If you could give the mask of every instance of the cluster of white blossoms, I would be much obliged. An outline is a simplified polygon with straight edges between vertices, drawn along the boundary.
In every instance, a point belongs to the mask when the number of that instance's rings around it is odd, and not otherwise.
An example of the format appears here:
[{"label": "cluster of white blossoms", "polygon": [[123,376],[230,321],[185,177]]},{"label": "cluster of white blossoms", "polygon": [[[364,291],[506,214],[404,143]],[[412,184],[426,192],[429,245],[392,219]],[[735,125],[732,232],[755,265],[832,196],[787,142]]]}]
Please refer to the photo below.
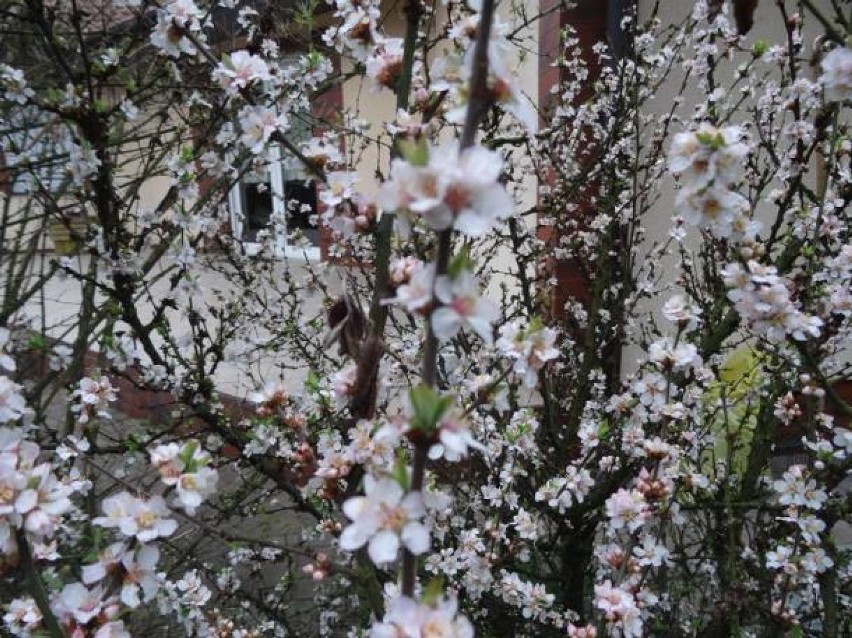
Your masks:
[{"label": "cluster of white blossoms", "polygon": [[703,363],[697,348],[694,344],[682,341],[675,344],[670,338],[663,338],[651,343],[648,349],[648,360],[664,370],[672,370],[676,372],[683,372],[700,367]]},{"label": "cluster of white blossoms", "polygon": [[6,608],[6,612],[3,617],[3,622],[6,628],[13,636],[17,636],[23,638],[28,638],[32,635],[33,631],[40,627],[43,619],[41,611],[32,597],[13,599]]},{"label": "cluster of white blossoms", "polygon": [[241,91],[251,86],[256,82],[262,83],[269,81],[271,77],[269,65],[262,57],[243,50],[238,50],[228,55],[224,56],[222,62],[212,73],[212,78],[218,82],[228,95],[235,96]]},{"label": "cluster of white blossoms", "polygon": [[240,141],[252,154],[258,155],[265,150],[270,139],[277,132],[282,133],[289,129],[289,120],[286,114],[280,112],[274,107],[269,107],[261,105],[247,105],[241,108],[238,115],[241,132]]},{"label": "cluster of white blossoms", "polygon": [[28,415],[29,411],[26,402],[22,393],[22,387],[3,374],[0,378],[0,424],[6,424],[13,423]]},{"label": "cluster of white blossoms", "polygon": [[549,479],[535,494],[535,501],[540,502],[546,502],[548,506],[564,513],[576,503],[582,503],[595,484],[590,472],[586,468],[578,469],[572,465],[566,469],[565,475]]},{"label": "cluster of white blossoms", "polygon": [[674,138],[668,155],[668,167],[672,174],[679,178],[681,188],[676,203],[679,212],[688,223],[711,232],[716,237],[732,239],[736,241],[752,241],[760,227],[750,218],[751,206],[747,199],[730,187],[742,177],[744,162],[749,153],[749,146],[743,142],[743,130],[737,126],[718,128],[708,123],[702,123],[697,130],[679,133]]},{"label": "cluster of white blossoms", "polygon": [[[161,613],[173,613],[182,623],[184,632],[188,635],[206,636],[231,635],[235,638],[244,638],[251,634],[235,628],[232,621],[226,617],[220,617],[226,626],[220,628],[208,621],[209,616],[205,607],[214,595],[201,576],[198,569],[191,569],[183,574],[177,581],[165,581],[158,597],[159,608]],[[268,629],[268,623],[262,623],[257,625],[259,632]]]},{"label": "cluster of white blossoms", "polygon": [[[372,618],[371,638],[473,638],[462,604],[488,629],[494,617],[529,635],[553,627],[573,638],[641,638],[670,618],[689,616],[694,599],[667,585],[692,575],[698,600],[741,591],[750,604],[766,587],[757,578],[719,587],[712,559],[703,558],[701,510],[717,490],[736,496],[731,463],[720,458],[714,414],[737,417],[707,388],[734,335],[728,333],[712,353],[702,350],[724,301],[714,269],[692,256],[677,285],[689,290],[690,301],[674,296],[662,310],[678,331],[668,338],[633,312],[638,298],[659,294],[655,258],[634,260],[610,281],[601,261],[587,263],[603,284],[594,305],[573,301],[557,332],[534,319],[500,323],[501,310],[481,288],[505,272],[503,260],[493,260],[514,210],[510,189],[544,176],[535,212],[543,224],[555,212],[556,260],[571,257],[562,241],[575,236],[606,260],[622,248],[606,243],[627,219],[621,213],[631,203],[638,219],[657,182],[638,192],[630,177],[640,164],[656,168],[670,126],[682,116],[677,101],[667,119],[636,112],[637,129],[624,129],[619,109],[645,103],[676,61],[704,81],[726,70],[710,61],[742,53],[756,66],[761,54],[751,55],[704,0],[694,3],[722,37],[679,33],[663,48],[652,34],[637,33],[635,56],[592,70],[568,28],[558,76],[578,80],[556,104],[560,124],[535,137],[537,114],[520,91],[512,59],[534,17],[518,2],[513,26],[494,23],[488,48],[487,110],[482,136],[502,151],[442,142],[476,94],[469,90],[482,2],[406,3],[417,28],[413,73],[402,84],[404,40],[384,34],[379,0],[327,0],[336,20],[323,36],[377,91],[410,85],[409,106],[389,130],[401,149],[375,199],[359,193],[354,159],[368,139],[350,114],[334,113],[335,133],[299,146],[326,179],[318,191],[322,220],[337,236],[370,239],[380,212],[397,212],[404,240],[386,244],[401,256],[391,265],[387,299],[415,317],[390,316],[393,328],[378,335],[377,394],[366,419],[354,409],[367,359],[343,362],[315,347],[320,322],[283,303],[303,300],[297,293],[326,287],[322,278],[273,280],[288,291],[260,302],[270,264],[217,262],[251,277],[223,311],[218,334],[192,323],[201,337],[163,341],[177,347],[143,374],[177,395],[216,404],[203,371],[233,360],[224,333],[257,319],[255,349],[292,355],[287,365],[312,367],[307,387],[314,404],[303,413],[278,383],[255,395],[256,419],[233,429],[235,457],[216,459],[179,429],[147,449],[161,495],[111,491],[93,521],[70,504],[76,485],[44,461],[51,453],[0,429],[0,547],[11,551],[22,536],[30,541],[50,599],[49,610],[27,597],[12,601],[3,620],[14,635],[41,635],[50,610],[72,638],[127,638],[125,613],[159,597],[161,612],[177,615],[188,635],[241,637],[286,631],[251,599],[251,575],[284,554],[257,539],[231,551],[231,566],[217,575],[208,563],[168,582],[156,543],[177,533],[177,508],[193,516],[217,488],[217,463],[230,463],[274,505],[319,513],[320,525],[304,528],[303,543],[328,530],[355,569],[338,569],[332,554],[310,552],[303,572],[322,583],[315,606],[346,590],[320,611],[320,636],[333,635],[328,619],[353,608],[364,590],[347,580],[352,572],[391,582],[390,566],[403,555],[404,595],[386,586],[385,614]],[[841,45],[823,58],[820,82],[791,78],[766,89],[784,107],[764,109],[742,127],[705,124],[676,136],[667,160],[681,187],[677,202],[684,219],[711,239],[731,301],[747,329],[771,341],[827,335],[852,314],[850,250],[810,266],[818,289],[798,297],[808,272],[779,272],[767,263],[787,238],[787,225],[774,245],[754,246],[758,231],[746,193],[760,193],[764,171],[810,220],[791,227],[799,241],[818,235],[832,251],[843,240],[849,142],[829,143],[839,125],[807,120],[807,112],[850,99],[850,49]],[[212,147],[172,154],[168,164],[181,205],[147,213],[144,228],[190,230],[221,218],[220,198],[193,209],[204,176],[236,183],[248,168],[255,177],[280,156],[274,144],[290,134],[331,71],[331,60],[314,53],[285,68],[275,36],[264,37],[260,11],[236,0],[161,0],[147,16],[156,20],[151,39],[176,77],[179,63],[210,63],[212,83],[186,103],[195,121],[223,122]],[[755,481],[754,486],[774,488],[778,501],[743,519],[743,538],[783,509],[772,525],[793,531],[760,546],[760,579],[775,579],[782,609],[788,580],[810,585],[839,559],[819,545],[834,501],[819,464],[838,463],[852,455],[852,434],[818,415],[807,466],[792,467],[779,482]],[[80,425],[103,415],[116,390],[106,377],[84,379],[73,394]],[[410,381],[434,337],[439,341],[430,385],[413,389],[403,413],[388,416],[385,390]],[[826,206],[809,201],[807,165],[774,140],[810,146],[840,162],[825,161]],[[203,47],[223,9],[246,31],[245,46],[217,61]],[[98,153],[80,136],[65,144],[71,181],[82,190],[101,166]],[[549,260],[548,246],[527,229],[511,227],[512,251],[522,275]],[[783,388],[774,407],[776,418],[794,427],[813,412],[806,392]],[[619,345],[649,344],[637,373],[623,380],[606,355],[613,335]],[[0,425],[27,419],[21,386],[0,376]],[[23,105],[34,96],[23,73],[0,65],[0,99]],[[204,244],[184,239],[164,257],[182,272],[208,265]],[[577,539],[588,541],[590,558],[577,557],[578,572],[594,586],[572,610],[567,582]],[[66,437],[54,456],[66,463],[106,451],[83,426],[88,438]],[[695,117],[738,122],[737,107],[719,86]],[[540,298],[518,300],[513,285],[503,289],[508,318],[547,312],[546,285]],[[204,605],[224,594],[236,597],[227,612],[259,617],[248,635]],[[562,197],[571,182],[601,211],[586,227],[571,233],[577,197]],[[118,123],[145,114],[144,93],[128,88],[134,100],[113,108]],[[200,298],[204,289],[198,271],[178,281],[169,295]],[[264,593],[262,604],[276,614],[290,606],[282,587]],[[98,55],[106,69],[122,70],[127,54],[114,45]],[[88,109],[86,88],[70,88],[61,108]],[[255,514],[255,499],[246,505],[222,498],[223,515]],[[756,73],[740,84],[748,104],[771,98],[747,95],[763,82]],[[0,368],[14,370],[6,335],[0,329]],[[59,544],[91,550],[82,561],[70,552],[54,567]],[[422,569],[442,577],[444,593],[417,581]],[[108,447],[125,446],[130,461],[147,439],[127,438]],[[795,17],[789,20],[791,53],[802,42]],[[112,360],[121,367],[137,359],[130,346]],[[580,148],[559,145],[580,130]],[[542,378],[548,381],[529,407],[527,399]],[[114,6],[148,6],[140,0],[114,0]],[[464,241],[462,259],[444,259]],[[474,269],[466,250],[485,258]],[[817,307],[824,323],[800,310]],[[600,149],[602,160],[578,161]],[[678,550],[695,539],[696,554]],[[616,179],[602,183],[600,165]],[[524,126],[499,118],[502,109]],[[570,352],[570,364],[550,364]],[[594,84],[594,98],[577,100]],[[722,529],[707,515],[708,530]],[[75,544],[77,526],[88,532]],[[680,56],[694,44],[695,58]],[[440,51],[447,37],[454,52]],[[146,287],[147,272],[133,281]]]},{"label": "cluster of white blossoms", "polygon": [[493,342],[493,325],[499,318],[499,308],[492,300],[480,294],[478,281],[465,259],[460,259],[457,268],[451,268],[449,274],[436,276],[434,264],[407,264],[407,282],[397,286],[395,297],[387,299],[383,303],[399,304],[411,313],[428,314],[432,329],[439,340],[446,341],[458,334],[463,327],[471,328],[487,345]]},{"label": "cluster of white blossoms", "polygon": [[382,38],[374,48],[366,60],[366,75],[371,81],[371,87],[373,91],[377,91],[384,87],[393,89],[402,69],[404,46],[402,38]]},{"label": "cluster of white blossoms", "polygon": [[41,450],[37,444],[27,439],[20,428],[0,427],[0,554],[9,555],[17,553],[18,549],[16,534],[21,531],[34,541],[44,543],[55,534],[63,516],[72,510],[71,496],[77,490],[75,484],[61,481],[57,476],[52,465],[39,460]]},{"label": "cluster of white blossoms", "polygon": [[193,0],[173,0],[157,11],[157,22],[150,36],[151,43],[165,55],[175,58],[185,55],[194,56],[198,51],[195,41],[206,42],[202,28],[202,21],[205,17],[205,11],[198,7]]},{"label": "cluster of white blossoms", "polygon": [[6,64],[0,64],[0,98],[23,105],[34,95],[33,89],[28,86],[25,74],[22,70],[10,66]]},{"label": "cluster of white blossoms", "polygon": [[470,454],[471,450],[475,450],[487,456],[487,449],[478,442],[471,431],[469,423],[457,408],[449,407],[438,420],[436,425],[437,439],[430,447],[428,453],[430,459],[435,460],[442,458],[450,462],[457,462],[465,458]]},{"label": "cluster of white blossoms", "polygon": [[150,450],[151,464],[157,469],[164,484],[175,489],[180,507],[189,515],[193,515],[204,500],[215,492],[218,479],[218,473],[215,468],[210,467],[211,455],[203,450],[197,441],[192,440],[181,443],[170,443],[157,446]]},{"label": "cluster of white blossoms", "polygon": [[780,504],[789,507],[799,507],[814,510],[819,510],[828,498],[824,490],[818,487],[817,482],[812,478],[808,476],[806,468],[800,465],[794,465],[787,469],[781,478],[773,483],[773,487],[777,495]]},{"label": "cluster of white blossoms", "polygon": [[334,24],[326,29],[323,34],[324,42],[339,52],[346,52],[360,62],[364,62],[386,38],[378,32],[378,25],[381,14],[379,3],[375,0],[362,1],[342,0],[330,0],[329,4],[335,5],[334,17],[339,19],[339,23]]},{"label": "cluster of white blossoms", "polygon": [[[102,504],[105,516],[92,519],[94,526],[117,528],[125,538],[104,548],[95,562],[81,566],[81,582],[71,582],[47,591],[48,611],[69,635],[99,638],[130,638],[121,616],[123,606],[134,608],[153,598],[158,588],[159,576],[155,573],[160,551],[146,543],[174,532],[177,523],[167,517],[168,511],[162,499],[140,500],[126,492],[106,498]],[[57,538],[68,532],[66,525],[68,517],[78,511],[71,498],[89,489],[89,482],[81,480],[75,468],[61,478],[58,469],[36,443],[28,439],[24,427],[16,427],[28,413],[19,386],[3,376],[5,394],[0,402],[7,406],[0,429],[0,554],[8,557],[25,555],[49,561],[60,558],[56,548]],[[3,618],[6,629],[13,635],[28,638],[45,630],[45,609],[40,608],[32,597],[20,597],[11,601]],[[85,377],[72,397],[73,405],[87,420],[100,414],[113,392],[107,378],[96,381]],[[88,441],[69,436],[75,451],[62,444],[56,451],[56,459],[61,463],[88,449]],[[3,362],[7,369],[15,363]]]},{"label": "cluster of white blossoms", "polygon": [[323,224],[333,232],[335,237],[346,241],[363,234],[368,234],[373,230],[377,214],[376,206],[369,199],[358,192],[356,186],[358,179],[357,173],[349,171],[334,171],[326,173],[326,182],[318,195],[324,209],[321,216]]},{"label": "cluster of white blossoms", "polygon": [[64,586],[62,590],[51,597],[51,611],[62,626],[70,628],[72,636],[83,636],[90,635],[94,638],[130,638],[130,633],[125,629],[124,621],[120,619],[121,608],[116,597],[106,597],[106,593],[102,587],[88,588],[82,583],[71,583]]},{"label": "cluster of white blossoms", "polygon": [[549,592],[543,584],[521,578],[517,573],[513,573],[503,570],[500,575],[495,593],[501,597],[504,601],[519,609],[523,618],[528,619],[534,619],[544,622],[549,620],[559,622],[559,614],[552,611],[556,599],[555,595]]},{"label": "cluster of white blossoms", "polygon": [[[437,59],[431,71],[431,82],[429,89],[434,92],[446,92],[452,106],[446,115],[448,121],[461,123],[467,108],[469,83],[473,75],[474,54],[476,38],[480,23],[481,1],[473,0],[466,3],[473,13],[456,15],[448,34],[456,43],[456,50]],[[529,98],[523,94],[518,79],[517,60],[513,58],[513,48],[508,39],[510,28],[496,17],[493,21],[487,52],[488,58],[488,75],[486,82],[490,100],[511,115],[529,132],[536,133],[538,124],[538,113]]]},{"label": "cluster of white blossoms", "polygon": [[640,638],[643,634],[643,624],[640,611],[633,594],[620,587],[614,585],[608,580],[595,586],[595,605],[614,629],[613,635],[622,638]]},{"label": "cluster of white blossoms", "polygon": [[69,159],[66,169],[72,180],[75,186],[82,187],[96,172],[101,162],[92,148],[87,145],[82,145],[69,141],[64,144],[69,155]]},{"label": "cluster of white blossoms", "polygon": [[383,210],[402,212],[407,218],[412,216],[423,221],[429,227],[435,230],[455,229],[470,237],[481,237],[492,230],[502,221],[514,214],[514,202],[499,180],[503,169],[503,160],[498,152],[476,146],[459,151],[457,142],[451,141],[438,146],[422,144],[409,154],[409,159],[397,158],[392,161],[389,179],[383,183],[375,199]]},{"label": "cluster of white blossoms", "polygon": [[71,396],[73,402],[72,409],[78,415],[77,419],[79,424],[87,424],[93,417],[109,418],[108,405],[117,399],[117,390],[111,383],[109,377],[103,376],[97,379],[86,377],[82,378]]},{"label": "cluster of white blossoms", "polygon": [[89,586],[109,580],[109,575],[118,571],[122,573],[119,597],[121,603],[131,608],[135,608],[152,599],[160,587],[156,569],[160,554],[158,549],[151,545],[143,545],[132,547],[126,542],[117,542],[106,547],[98,556],[98,561],[82,566],[82,580],[85,585]]},{"label": "cluster of white blossoms", "polygon": [[498,351],[505,357],[513,362],[513,372],[520,377],[527,388],[535,388],[538,384],[538,374],[547,362],[557,359],[560,354],[559,350],[556,346],[558,331],[543,325],[538,319],[528,322],[517,320],[505,323],[499,328],[499,337],[495,344]]},{"label": "cluster of white blossoms", "polygon": [[806,589],[814,587],[817,576],[833,567],[834,563],[821,545],[828,526],[818,515],[828,501],[828,495],[817,483],[805,466],[793,465],[786,470],[781,479],[774,481],[772,485],[779,504],[784,507],[784,514],[777,519],[788,526],[787,532],[772,543],[773,548],[765,553],[765,566],[775,573],[773,600],[773,613],[778,616],[789,615],[787,589],[794,585]]},{"label": "cluster of white blossoms", "polygon": [[438,598],[431,602],[419,602],[406,596],[398,596],[392,600],[382,621],[373,625],[370,632],[370,638],[474,638],[474,628],[466,617],[458,613],[458,604],[455,597],[447,596]]},{"label": "cluster of white blossoms", "polygon": [[490,298],[480,295],[478,280],[470,270],[463,268],[455,273],[439,276],[435,279],[434,288],[435,297],[441,304],[432,311],[430,318],[432,329],[439,340],[445,341],[451,339],[465,326],[471,328],[487,345],[493,341],[492,326],[499,318],[500,309]]},{"label": "cluster of white blossoms", "polygon": [[[472,434],[465,419],[455,407],[453,398],[439,394],[430,386],[418,386],[410,391],[406,415],[376,425],[362,420],[351,433],[349,446],[328,446],[319,460],[317,474],[326,473],[336,457],[339,466],[347,469],[357,463],[367,469],[363,482],[363,494],[347,499],[343,504],[343,512],[351,522],[341,532],[339,545],[342,550],[352,552],[366,546],[369,559],[378,566],[385,566],[397,560],[401,549],[415,556],[424,555],[431,550],[432,531],[436,518],[445,517],[451,506],[451,497],[432,487],[414,485],[413,469],[409,469],[399,455],[406,438],[417,447],[415,454],[421,454],[421,460],[442,458],[449,462],[460,461],[473,450],[485,451]],[[446,636],[450,638],[473,638],[473,627],[465,616],[459,613],[455,597],[424,591],[418,598],[404,591],[393,593],[387,602],[385,616],[373,623],[370,633],[371,638],[398,637]]]},{"label": "cluster of white blossoms", "polygon": [[[664,316],[677,326],[676,338],[661,336],[649,345],[640,369],[633,377],[625,391],[611,396],[604,411],[607,416],[602,423],[599,411],[591,411],[580,426],[581,457],[600,454],[601,449],[612,449],[613,442],[623,450],[623,457],[599,456],[599,464],[591,471],[581,475],[584,465],[569,466],[564,487],[584,497],[610,473],[621,470],[622,458],[632,458],[641,464],[628,485],[613,490],[605,500],[603,510],[602,542],[596,544],[595,553],[599,567],[594,590],[594,605],[606,627],[605,635],[621,638],[639,638],[647,633],[649,620],[658,612],[661,599],[653,590],[654,572],[670,566],[672,554],[660,531],[683,523],[675,486],[685,491],[708,482],[695,472],[687,478],[683,468],[688,465],[690,440],[666,435],[666,430],[679,431],[680,423],[698,418],[702,384],[713,378],[705,367],[696,347],[688,339],[687,333],[696,327],[698,312],[681,297],[673,297],[665,305]],[[552,490],[541,495],[553,507],[570,507],[575,499]],[[571,625],[568,636],[596,636],[601,627]],[[562,481],[550,480],[552,488],[563,485]]]},{"label": "cluster of white blossoms", "polygon": [[610,529],[615,530],[626,529],[631,532],[637,531],[649,519],[651,512],[649,505],[643,493],[636,489],[629,490],[621,488],[606,500],[606,513],[610,521]]},{"label": "cluster of white blossoms", "polygon": [[430,550],[430,532],[427,523],[430,508],[447,506],[436,492],[410,488],[408,470],[393,466],[394,455],[404,436],[420,442],[431,459],[443,458],[450,462],[460,461],[474,449],[484,453],[484,447],[475,440],[466,422],[453,407],[453,398],[438,395],[432,388],[421,386],[411,390],[407,417],[382,424],[374,429],[368,422],[362,422],[350,436],[352,442],[345,448],[334,446],[319,461],[317,474],[326,473],[322,468],[328,466],[331,458],[337,458],[339,466],[346,468],[345,475],[352,464],[364,464],[369,470],[364,479],[364,495],[352,497],[344,502],[343,511],[351,522],[340,535],[340,547],[347,551],[354,551],[366,545],[371,560],[378,565],[384,565],[396,560],[400,549],[404,548],[416,556]]},{"label": "cluster of white blossoms", "polygon": [[790,337],[799,341],[819,336],[823,321],[818,317],[805,314],[798,309],[791,296],[794,287],[791,282],[778,274],[775,266],[766,266],[754,260],[749,260],[745,268],[738,263],[730,263],[721,272],[722,279],[729,290],[727,296],[743,320],[758,334],[771,341],[778,342]]},{"label": "cluster of white blossoms", "polygon": [[827,306],[827,310],[831,313],[846,318],[852,316],[852,243],[845,243],[840,249],[836,255],[826,260],[823,269],[814,276],[814,280],[826,287],[823,295],[823,299]]},{"label": "cluster of white blossoms", "polygon": [[411,262],[406,262],[395,271],[391,271],[391,277],[396,287],[395,296],[385,302],[397,304],[410,313],[426,314],[431,310],[432,294],[435,281],[435,268],[433,263],[426,264],[418,260]]}]

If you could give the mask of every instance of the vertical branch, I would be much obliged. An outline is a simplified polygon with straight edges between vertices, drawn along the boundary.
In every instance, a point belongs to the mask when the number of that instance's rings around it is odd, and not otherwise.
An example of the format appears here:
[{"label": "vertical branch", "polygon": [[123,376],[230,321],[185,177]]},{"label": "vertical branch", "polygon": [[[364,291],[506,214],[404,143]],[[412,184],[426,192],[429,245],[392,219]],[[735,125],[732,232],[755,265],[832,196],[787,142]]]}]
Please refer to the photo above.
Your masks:
[{"label": "vertical branch", "polygon": [[488,47],[495,4],[495,0],[483,0],[474,52],[470,91],[470,97],[460,144],[461,151],[473,145],[479,124],[491,101],[488,90],[487,82],[488,68]]},{"label": "vertical branch", "polygon": [[[461,152],[473,145],[479,124],[490,103],[490,98],[487,85],[488,75],[488,47],[495,4],[495,0],[483,0],[474,52],[469,101],[460,143]],[[437,381],[437,359],[439,343],[431,325],[431,316],[427,321],[422,372],[422,381],[424,385],[435,386]],[[452,228],[438,232],[435,262],[435,279],[446,273],[451,254],[452,242]],[[428,444],[417,442],[414,450],[410,490],[421,491],[423,487]],[[406,549],[403,554],[402,575],[402,594],[409,597],[413,595],[416,576],[416,557]],[[432,298],[434,299],[434,281]]]}]

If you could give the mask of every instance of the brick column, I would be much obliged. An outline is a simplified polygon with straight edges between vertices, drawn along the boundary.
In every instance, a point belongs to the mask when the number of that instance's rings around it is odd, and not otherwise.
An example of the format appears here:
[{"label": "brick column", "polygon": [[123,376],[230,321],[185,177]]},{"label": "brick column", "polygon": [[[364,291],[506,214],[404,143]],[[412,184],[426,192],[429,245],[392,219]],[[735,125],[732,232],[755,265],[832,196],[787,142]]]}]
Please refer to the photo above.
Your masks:
[{"label": "brick column", "polygon": [[[578,0],[571,10],[562,9],[560,0],[541,0],[541,11],[545,14],[540,23],[539,34],[541,52],[539,74],[539,104],[546,111],[554,100],[551,90],[562,80],[567,80],[566,70],[552,65],[562,56],[562,45],[561,30],[568,25],[574,28],[581,50],[581,56],[587,66],[589,74],[587,87],[577,98],[581,102],[591,97],[593,81],[600,74],[600,66],[593,50],[594,45],[607,39],[609,11],[607,0]],[[588,299],[589,283],[578,264],[570,260],[553,260],[547,267],[558,280],[551,301],[551,311],[557,315],[562,313],[566,301],[572,297],[584,302]],[[578,210],[573,213],[580,220],[594,213],[592,204],[580,202]],[[538,235],[545,241],[555,243],[556,238],[551,227],[542,227]],[[580,199],[590,202],[597,186],[593,183],[587,186],[588,197]]]}]

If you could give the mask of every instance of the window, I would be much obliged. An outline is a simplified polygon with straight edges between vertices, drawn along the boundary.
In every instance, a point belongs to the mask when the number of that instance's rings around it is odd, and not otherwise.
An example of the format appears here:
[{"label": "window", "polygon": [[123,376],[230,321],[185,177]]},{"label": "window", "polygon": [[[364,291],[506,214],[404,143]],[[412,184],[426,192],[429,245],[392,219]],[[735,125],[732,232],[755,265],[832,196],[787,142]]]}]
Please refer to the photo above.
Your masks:
[{"label": "window", "polygon": [[[328,238],[327,229],[318,227],[318,186],[297,159],[281,148],[276,148],[273,160],[267,170],[259,175],[248,176],[229,191],[229,206],[233,236],[243,241],[247,253],[258,253],[261,246],[257,238],[272,235],[275,253],[280,256],[289,255],[299,258],[319,259],[324,255]],[[289,117],[291,128],[287,134],[288,140],[297,146],[331,127],[340,120],[343,109],[343,89],[341,83],[334,82],[321,93],[311,97],[310,111]],[[307,241],[298,243],[291,240],[294,233]],[[288,65],[296,56],[285,56],[283,63]],[[339,60],[333,59],[334,68],[339,69]]]},{"label": "window", "polygon": [[[317,202],[316,186],[307,173],[297,162],[285,158],[280,147],[275,147],[272,154],[273,160],[265,171],[244,176],[229,192],[232,233],[242,242],[248,254],[257,254],[260,250],[263,236],[271,235],[273,248],[275,256],[303,257],[310,259],[320,259],[319,232],[316,226]],[[299,236],[299,242],[293,242],[293,236]],[[290,136],[295,140],[297,136]]]}]

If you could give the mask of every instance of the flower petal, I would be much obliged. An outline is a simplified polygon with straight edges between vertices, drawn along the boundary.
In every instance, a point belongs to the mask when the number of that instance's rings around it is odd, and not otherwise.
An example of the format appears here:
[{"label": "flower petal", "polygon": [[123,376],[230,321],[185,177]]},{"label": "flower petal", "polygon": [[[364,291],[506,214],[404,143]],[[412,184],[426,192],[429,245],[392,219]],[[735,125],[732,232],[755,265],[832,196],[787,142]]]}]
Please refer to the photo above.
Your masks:
[{"label": "flower petal", "polygon": [[379,565],[389,563],[396,559],[399,548],[399,537],[394,532],[387,530],[383,530],[378,533],[370,540],[368,548],[368,554],[375,564]]},{"label": "flower petal", "polygon": [[405,545],[413,554],[418,555],[422,554],[428,551],[430,547],[430,539],[428,527],[419,522],[410,522],[402,529],[402,540]]}]

